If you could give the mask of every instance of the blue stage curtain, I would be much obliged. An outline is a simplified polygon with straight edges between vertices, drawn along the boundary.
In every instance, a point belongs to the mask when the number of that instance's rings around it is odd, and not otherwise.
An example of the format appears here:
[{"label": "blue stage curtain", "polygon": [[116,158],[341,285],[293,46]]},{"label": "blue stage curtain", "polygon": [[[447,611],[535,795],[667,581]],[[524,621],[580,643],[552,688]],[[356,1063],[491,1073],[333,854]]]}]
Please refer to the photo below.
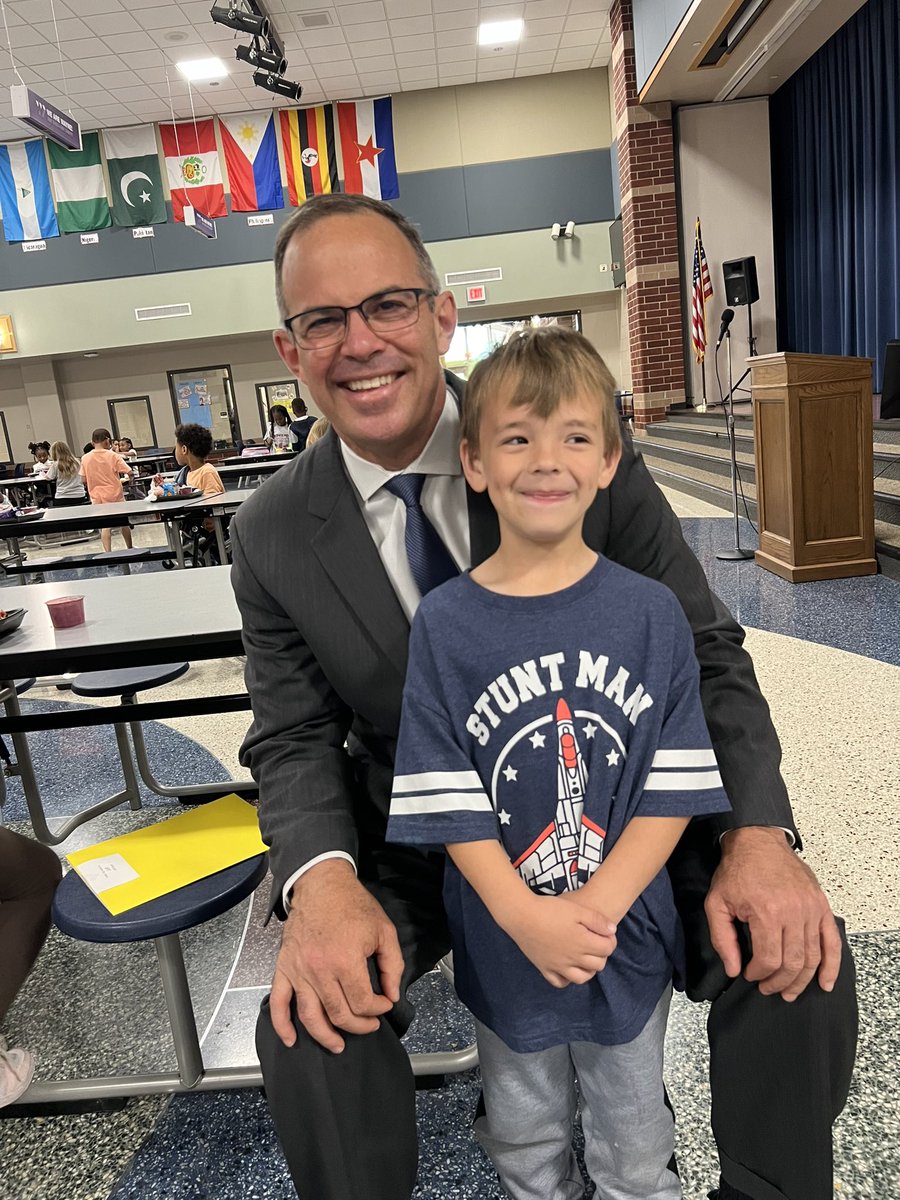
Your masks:
[{"label": "blue stage curtain", "polygon": [[784,350],[870,357],[875,360],[874,390],[880,391],[886,339],[900,337],[900,58],[900,0],[871,0],[771,98],[770,111],[779,346]]}]

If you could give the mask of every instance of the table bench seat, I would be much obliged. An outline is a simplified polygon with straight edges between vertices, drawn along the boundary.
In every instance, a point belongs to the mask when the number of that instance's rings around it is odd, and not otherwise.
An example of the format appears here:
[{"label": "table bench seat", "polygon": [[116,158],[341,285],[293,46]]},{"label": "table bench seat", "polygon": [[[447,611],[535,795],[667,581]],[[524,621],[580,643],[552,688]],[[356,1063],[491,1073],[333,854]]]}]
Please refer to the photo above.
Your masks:
[{"label": "table bench seat", "polygon": [[174,562],[176,557],[175,552],[168,547],[127,549],[108,552],[94,552],[86,554],[51,557],[30,561],[19,562],[12,560],[3,561],[2,566],[6,575],[34,575],[44,582],[44,576],[62,571],[88,567],[125,566],[127,574],[134,563]]}]

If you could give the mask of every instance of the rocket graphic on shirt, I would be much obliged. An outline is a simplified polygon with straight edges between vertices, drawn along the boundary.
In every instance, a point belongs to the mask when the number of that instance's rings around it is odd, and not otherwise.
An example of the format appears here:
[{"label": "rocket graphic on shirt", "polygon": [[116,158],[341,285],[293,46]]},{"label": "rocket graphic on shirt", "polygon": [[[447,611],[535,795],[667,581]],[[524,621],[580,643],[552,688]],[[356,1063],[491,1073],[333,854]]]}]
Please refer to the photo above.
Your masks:
[{"label": "rocket graphic on shirt", "polygon": [[555,720],[557,743],[557,805],[554,819],[512,864],[532,890],[550,894],[577,890],[590,878],[602,860],[605,831],[584,815],[584,799],[588,776],[582,753],[577,743],[571,709],[562,697],[556,704]]}]

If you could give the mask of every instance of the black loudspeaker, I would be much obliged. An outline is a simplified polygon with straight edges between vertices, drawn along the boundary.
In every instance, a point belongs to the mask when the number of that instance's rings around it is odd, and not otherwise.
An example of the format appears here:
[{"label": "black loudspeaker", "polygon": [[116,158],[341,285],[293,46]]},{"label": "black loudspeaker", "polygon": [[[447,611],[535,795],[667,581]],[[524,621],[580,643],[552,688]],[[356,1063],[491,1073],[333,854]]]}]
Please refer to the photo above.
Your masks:
[{"label": "black loudspeaker", "polygon": [[900,419],[900,340],[889,340],[886,346],[884,371],[882,387],[880,416],[881,420]]},{"label": "black loudspeaker", "polygon": [[738,306],[751,304],[759,300],[759,294],[755,258],[753,256],[722,263],[726,301],[728,305]]}]

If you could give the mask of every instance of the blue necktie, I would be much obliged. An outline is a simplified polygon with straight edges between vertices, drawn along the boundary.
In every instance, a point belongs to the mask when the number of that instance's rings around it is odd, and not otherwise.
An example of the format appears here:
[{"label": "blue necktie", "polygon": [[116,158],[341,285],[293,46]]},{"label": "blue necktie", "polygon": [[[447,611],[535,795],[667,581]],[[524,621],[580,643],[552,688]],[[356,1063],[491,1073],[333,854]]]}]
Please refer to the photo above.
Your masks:
[{"label": "blue necktie", "polygon": [[440,537],[423,510],[420,501],[422,489],[426,476],[422,474],[404,474],[396,476],[384,485],[385,489],[403,501],[406,507],[406,523],[405,544],[410,569],[421,596],[425,596],[429,591],[459,574],[458,568]]}]

